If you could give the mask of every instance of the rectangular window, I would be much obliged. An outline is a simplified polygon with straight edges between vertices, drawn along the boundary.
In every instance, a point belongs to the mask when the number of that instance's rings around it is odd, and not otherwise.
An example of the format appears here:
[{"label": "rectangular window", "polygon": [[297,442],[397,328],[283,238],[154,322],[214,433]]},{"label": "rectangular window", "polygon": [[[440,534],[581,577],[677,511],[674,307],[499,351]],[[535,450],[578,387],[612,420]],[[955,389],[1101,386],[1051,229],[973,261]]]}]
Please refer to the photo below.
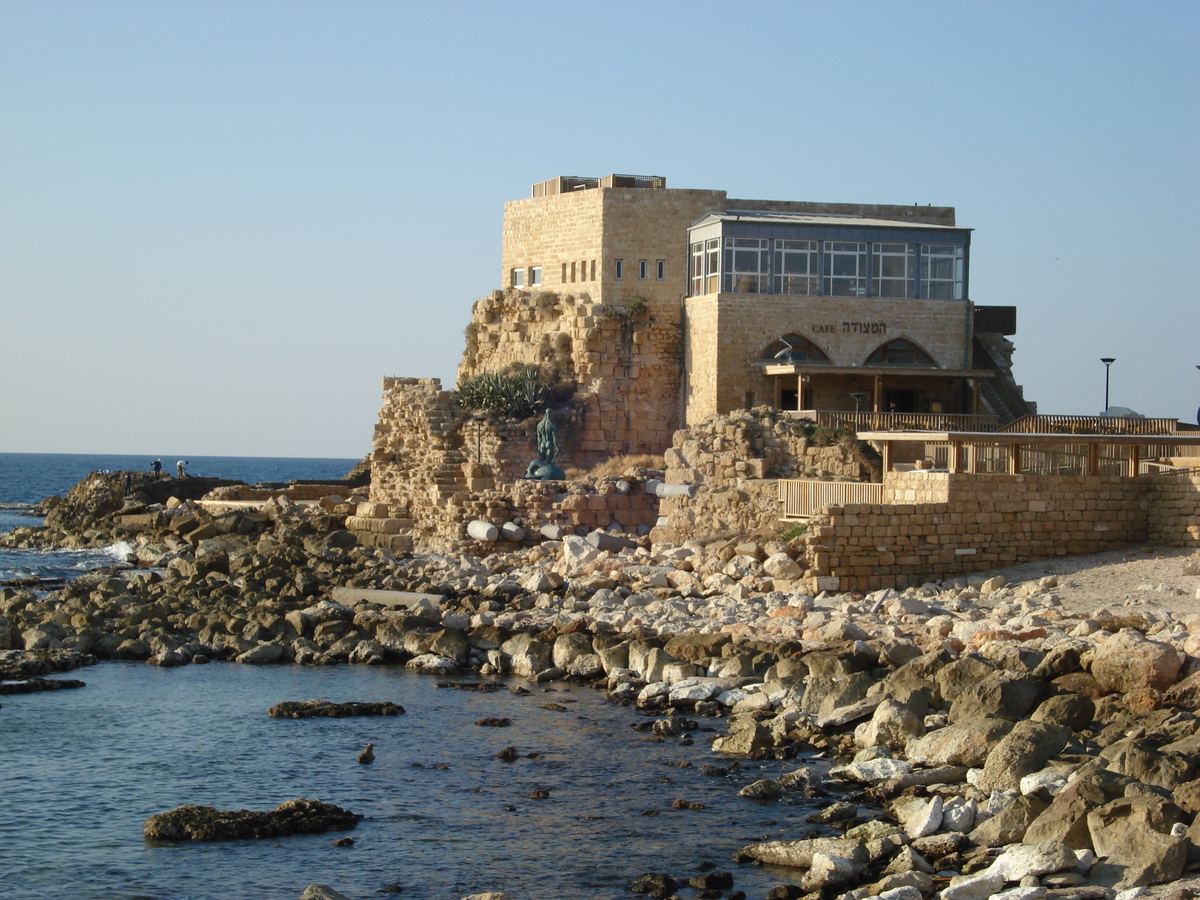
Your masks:
[{"label": "rectangular window", "polygon": [[567,263],[562,263],[561,279],[560,283],[567,284]]},{"label": "rectangular window", "polygon": [[915,259],[912,245],[889,243],[873,243],[872,248],[872,296],[887,298],[914,298],[915,266]]},{"label": "rectangular window", "polygon": [[638,279],[644,281],[648,279],[648,260],[638,260]]},{"label": "rectangular window", "polygon": [[513,268],[511,272],[510,284],[512,288],[523,288],[525,281],[525,272],[524,268]]},{"label": "rectangular window", "polygon": [[816,295],[818,291],[818,241],[776,240],[775,245],[775,260],[774,293],[794,295]]},{"label": "rectangular window", "polygon": [[703,289],[704,281],[704,246],[702,242],[691,243],[691,296],[698,296],[704,293]]},{"label": "rectangular window", "polygon": [[770,293],[769,265],[769,241],[765,239],[741,238],[725,238],[725,254],[724,291],[735,293]]},{"label": "rectangular window", "polygon": [[576,273],[577,275],[576,267],[576,263],[572,262],[570,266],[570,280],[573,284],[576,280]]},{"label": "rectangular window", "polygon": [[923,247],[921,261],[921,278],[924,290],[924,296],[931,299],[963,300],[963,247],[951,245],[927,245]]},{"label": "rectangular window", "polygon": [[590,263],[590,281],[595,281],[596,274],[595,270],[596,264],[594,259]]},{"label": "rectangular window", "polygon": [[825,249],[823,279],[824,295],[829,296],[866,296],[867,268],[867,243],[849,242],[825,242]]},{"label": "rectangular window", "polygon": [[617,258],[614,262],[614,276],[615,280],[623,280],[623,260]]},{"label": "rectangular window", "polygon": [[666,262],[665,260],[657,260],[656,265],[656,280],[660,281],[665,280]]},{"label": "rectangular window", "polygon": [[705,288],[704,293],[719,293],[720,271],[720,239],[710,239],[705,242]]},{"label": "rectangular window", "polygon": [[541,287],[543,282],[542,275],[542,267],[532,267],[530,271],[531,279],[531,286],[536,287]]}]

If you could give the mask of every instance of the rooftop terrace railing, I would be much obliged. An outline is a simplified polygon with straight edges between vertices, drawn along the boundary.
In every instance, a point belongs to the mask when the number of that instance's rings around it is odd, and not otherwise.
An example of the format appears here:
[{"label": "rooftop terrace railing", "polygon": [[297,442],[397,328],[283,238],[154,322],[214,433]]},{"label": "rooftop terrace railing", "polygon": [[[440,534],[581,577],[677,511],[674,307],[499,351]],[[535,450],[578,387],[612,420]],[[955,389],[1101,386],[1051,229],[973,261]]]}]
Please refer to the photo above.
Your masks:
[{"label": "rooftop terrace railing", "polygon": [[1138,434],[1159,435],[1176,433],[1178,426],[1177,420],[1168,418],[1133,418],[1098,416],[1044,415],[1023,416],[999,429],[1002,433],[1072,434]]},{"label": "rooftop terrace railing", "polygon": [[863,412],[815,410],[790,410],[785,412],[789,417],[810,419],[821,426],[855,431],[923,430],[936,431],[967,431],[996,432],[1000,426],[998,417],[991,415],[948,414],[940,413]]}]

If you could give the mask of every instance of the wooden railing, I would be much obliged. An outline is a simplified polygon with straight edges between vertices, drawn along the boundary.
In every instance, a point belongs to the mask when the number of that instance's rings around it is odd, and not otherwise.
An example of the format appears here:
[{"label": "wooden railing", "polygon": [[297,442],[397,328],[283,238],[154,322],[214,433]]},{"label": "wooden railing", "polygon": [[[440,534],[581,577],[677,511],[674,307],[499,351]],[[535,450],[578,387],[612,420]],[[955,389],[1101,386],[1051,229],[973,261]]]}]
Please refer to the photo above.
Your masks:
[{"label": "wooden railing", "polygon": [[883,485],[879,483],[847,482],[833,482],[810,480],[782,480],[778,482],[779,500],[783,505],[783,519],[808,518],[819,513],[824,507],[850,504],[882,504]]},{"label": "wooden railing", "polygon": [[983,415],[929,413],[867,412],[813,410],[787,410],[786,415],[793,418],[807,418],[822,426],[855,431],[889,431],[904,430],[996,432],[999,428],[999,420],[997,416]]},{"label": "wooden railing", "polygon": [[1003,433],[1076,434],[1145,434],[1160,435],[1177,433],[1178,420],[1167,418],[1128,418],[1097,416],[1034,415],[1020,418],[999,429]]}]

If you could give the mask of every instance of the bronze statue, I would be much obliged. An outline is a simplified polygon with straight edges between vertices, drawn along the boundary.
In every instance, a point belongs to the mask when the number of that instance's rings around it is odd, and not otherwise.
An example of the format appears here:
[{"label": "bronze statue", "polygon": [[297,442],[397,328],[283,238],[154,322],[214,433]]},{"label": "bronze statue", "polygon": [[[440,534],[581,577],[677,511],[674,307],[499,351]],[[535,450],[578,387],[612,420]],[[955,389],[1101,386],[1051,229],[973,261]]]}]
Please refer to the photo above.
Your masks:
[{"label": "bronze statue", "polygon": [[551,417],[551,413],[548,408],[536,429],[538,458],[530,463],[524,477],[528,479],[541,480],[565,480],[565,472],[553,463],[560,450],[557,440],[556,428]]}]

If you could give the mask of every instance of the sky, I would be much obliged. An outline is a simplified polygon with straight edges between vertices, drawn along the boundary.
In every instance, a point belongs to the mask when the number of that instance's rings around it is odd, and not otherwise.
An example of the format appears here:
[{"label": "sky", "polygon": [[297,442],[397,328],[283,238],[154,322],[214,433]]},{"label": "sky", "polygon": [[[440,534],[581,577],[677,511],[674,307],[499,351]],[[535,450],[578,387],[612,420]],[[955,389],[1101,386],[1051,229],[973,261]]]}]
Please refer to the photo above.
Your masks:
[{"label": "sky", "polygon": [[1189,2],[676,2],[465,2],[4,0],[0,5],[0,452],[33,452],[360,457],[369,451],[384,376],[439,377],[451,389],[473,301],[499,288],[502,206],[554,175],[654,174],[673,187],[726,190],[732,198],[954,205],[960,225],[972,228],[971,300],[1017,307],[1015,377],[1043,413],[1098,414],[1104,408],[1105,357],[1112,357],[1110,402],[1149,415],[1196,421],[1200,376],[1200,4]]}]

